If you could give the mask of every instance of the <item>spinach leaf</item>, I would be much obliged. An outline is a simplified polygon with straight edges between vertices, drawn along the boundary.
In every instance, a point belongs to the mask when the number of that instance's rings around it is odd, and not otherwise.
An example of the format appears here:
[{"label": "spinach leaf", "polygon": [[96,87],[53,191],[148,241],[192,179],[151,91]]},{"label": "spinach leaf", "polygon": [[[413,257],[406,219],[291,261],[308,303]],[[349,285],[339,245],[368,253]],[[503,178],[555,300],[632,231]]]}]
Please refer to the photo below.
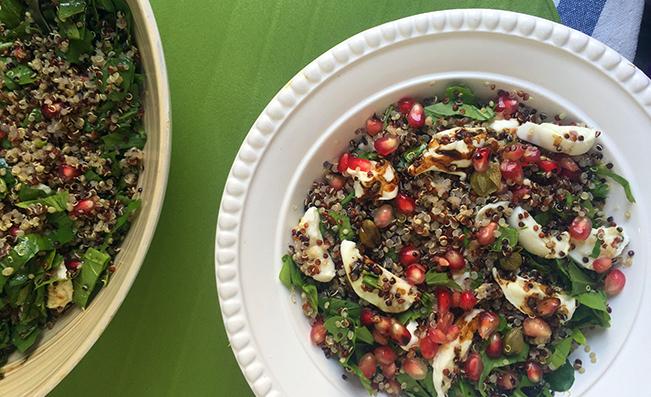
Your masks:
[{"label": "spinach leaf", "polygon": [[84,173],[84,176],[85,180],[90,182],[95,181],[101,181],[102,179],[97,173],[91,170],[88,170],[88,171]]},{"label": "spinach leaf", "polygon": [[112,232],[114,233],[118,231],[128,224],[128,222],[132,215],[140,208],[141,204],[141,199],[135,199],[133,200],[129,200],[124,209],[122,214],[117,219]]},{"label": "spinach leaf", "polygon": [[519,354],[512,356],[493,359],[488,356],[484,350],[480,353],[484,367],[478,382],[480,392],[482,396],[486,396],[485,386],[484,381],[494,369],[510,365],[516,363],[524,361],[527,359],[529,352],[529,345],[525,344],[523,350]]},{"label": "spinach leaf", "polygon": [[75,15],[80,14],[85,12],[86,8],[86,1],[82,0],[64,0],[59,3],[59,6],[57,12],[57,16],[61,21],[65,21],[69,18]]},{"label": "spinach leaf", "polygon": [[373,336],[369,330],[365,327],[357,326],[359,327],[355,327],[355,336],[356,340],[361,341],[367,344],[374,344],[374,340]]},{"label": "spinach leaf", "polygon": [[461,286],[458,285],[455,281],[451,279],[447,273],[442,272],[438,272],[431,270],[426,273],[426,283],[431,286],[438,286],[445,287],[456,290],[462,290]]},{"label": "spinach leaf", "polygon": [[99,251],[93,248],[88,248],[84,255],[80,273],[73,281],[74,290],[73,293],[73,302],[83,308],[87,306],[90,297],[100,276],[107,266],[110,260],[110,256],[104,252]]},{"label": "spinach leaf", "polygon": [[302,287],[302,289],[306,296],[307,302],[309,303],[315,314],[318,312],[318,296],[317,289],[315,285],[306,283]]},{"label": "spinach leaf", "polygon": [[[26,65],[19,64],[10,69],[5,72],[5,82],[9,81],[8,87],[9,86],[13,85],[15,87],[16,84],[21,86],[26,85],[33,84],[36,80],[36,72],[28,66]],[[14,88],[9,87],[11,89],[15,89],[18,87]]]},{"label": "spinach leaf", "polygon": [[51,31],[50,27],[42,12],[40,7],[39,0],[25,0],[29,8],[31,15],[34,20],[38,25],[42,32],[46,32],[46,33]]},{"label": "spinach leaf", "polygon": [[[18,243],[13,247],[5,257],[0,260],[0,268],[5,269],[11,267],[15,273],[21,270],[26,263],[36,256],[37,253],[43,248],[44,244],[40,236],[33,234],[29,234],[19,239]],[[0,273],[0,289],[1,291],[9,277]]]},{"label": "spinach leaf", "polygon": [[354,231],[350,222],[348,215],[343,211],[339,212],[331,210],[329,210],[328,213],[333,219],[338,228],[338,236],[341,241],[346,240],[351,240],[354,236]]},{"label": "spinach leaf", "polygon": [[582,270],[573,262],[568,260],[562,260],[564,261],[556,260],[560,268],[565,270],[571,284],[571,295],[577,295],[595,290],[597,284],[595,280],[594,280]]},{"label": "spinach leaf", "polygon": [[280,272],[279,277],[280,280],[285,287],[289,289],[293,286],[300,288],[302,288],[304,282],[300,271],[295,263],[292,258],[288,255],[284,255],[282,258],[283,265]]},{"label": "spinach leaf", "polygon": [[492,119],[496,116],[494,110],[489,107],[478,108],[478,107],[472,105],[466,104],[457,105],[451,102],[446,103],[440,102],[426,107],[425,108],[426,115],[435,119],[442,117],[466,117],[480,121],[487,121]]},{"label": "spinach leaf", "polygon": [[415,380],[405,373],[401,373],[396,376],[396,378],[400,384],[406,385],[405,392],[408,396],[419,397],[425,397],[436,396],[436,391],[434,390],[432,374],[432,370],[433,369],[429,368],[428,374],[423,380],[419,381]]},{"label": "spinach leaf", "polygon": [[562,366],[567,360],[567,358],[571,350],[573,338],[571,336],[563,339],[554,346],[553,352],[548,362],[550,369],[554,370]]},{"label": "spinach leaf", "polygon": [[555,391],[566,391],[570,389],[574,382],[574,369],[568,360],[564,364],[554,371],[545,375],[544,374],[544,378],[549,384],[551,389]]},{"label": "spinach leaf", "polygon": [[348,317],[356,319],[360,317],[361,313],[361,306],[357,303],[350,301],[334,297],[321,300],[320,305],[327,316],[337,315],[341,315],[344,310],[348,313]]},{"label": "spinach leaf", "polygon": [[133,148],[143,149],[146,142],[146,136],[127,131],[118,131],[104,136],[101,138],[103,142],[106,149],[111,150],[113,149],[118,150],[123,150]]},{"label": "spinach leaf", "polygon": [[49,186],[42,184],[34,186],[24,186],[19,190],[18,194],[18,198],[22,201],[29,201],[34,200],[51,195],[52,194],[52,190]]},{"label": "spinach leaf", "polygon": [[22,2],[19,0],[0,0],[0,20],[7,28],[12,29],[19,25],[23,21],[26,9]]},{"label": "spinach leaf", "polygon": [[613,171],[604,165],[602,164],[595,168],[596,174],[602,176],[608,177],[612,179],[623,187],[627,200],[632,203],[636,202],[631,189],[630,183],[623,177]]},{"label": "spinach leaf", "polygon": [[491,246],[491,251],[496,252],[502,252],[503,242],[507,241],[509,247],[513,248],[517,246],[518,240],[518,232],[515,228],[508,226],[500,226],[499,231],[500,235]]},{"label": "spinach leaf", "polygon": [[39,325],[35,323],[27,324],[20,323],[15,326],[14,331],[12,338],[12,344],[21,352],[25,352],[35,343],[37,338],[41,335],[42,329]]},{"label": "spinach leaf", "polygon": [[370,395],[374,394],[374,391],[371,385],[371,381],[364,375],[357,365],[351,365],[346,362],[340,363],[348,372],[355,374],[358,378],[361,384],[364,388]]},{"label": "spinach leaf", "polygon": [[466,104],[475,105],[477,104],[477,99],[473,91],[468,87],[461,84],[449,86],[446,90],[446,95],[450,101],[455,101],[459,100]]},{"label": "spinach leaf", "polygon": [[22,208],[29,208],[30,206],[39,204],[53,210],[54,213],[59,212],[65,211],[67,206],[69,195],[67,191],[64,191],[59,193],[39,199],[27,201],[20,202],[16,204],[17,207]]},{"label": "spinach leaf", "polygon": [[580,304],[599,311],[607,312],[607,299],[605,293],[602,291],[597,291],[593,292],[588,292],[580,294],[575,297]]},{"label": "spinach leaf", "polygon": [[452,385],[448,393],[448,397],[476,397],[477,395],[475,388],[465,379],[459,377],[457,381]]},{"label": "spinach leaf", "polygon": [[68,217],[68,215],[62,212],[61,212],[48,215],[48,222],[56,226],[56,228],[47,235],[49,239],[61,245],[66,244],[74,240],[75,234],[73,221]]},{"label": "spinach leaf", "polygon": [[595,259],[599,257],[601,251],[601,247],[602,241],[598,238],[596,238],[596,240],[590,255],[590,257],[595,258]]},{"label": "spinach leaf", "polygon": [[102,83],[104,87],[107,87],[108,79],[112,73],[108,70],[114,68],[119,70],[119,73],[122,78],[122,80],[117,88],[108,92],[108,98],[112,101],[116,102],[122,100],[129,92],[134,81],[135,71],[135,66],[132,60],[125,54],[121,53],[115,57],[108,59],[102,71]]},{"label": "spinach leaf", "polygon": [[610,316],[608,312],[599,310],[596,310],[584,305],[579,305],[572,318],[567,325],[573,327],[582,328],[592,326],[597,326],[607,328],[610,326]]}]

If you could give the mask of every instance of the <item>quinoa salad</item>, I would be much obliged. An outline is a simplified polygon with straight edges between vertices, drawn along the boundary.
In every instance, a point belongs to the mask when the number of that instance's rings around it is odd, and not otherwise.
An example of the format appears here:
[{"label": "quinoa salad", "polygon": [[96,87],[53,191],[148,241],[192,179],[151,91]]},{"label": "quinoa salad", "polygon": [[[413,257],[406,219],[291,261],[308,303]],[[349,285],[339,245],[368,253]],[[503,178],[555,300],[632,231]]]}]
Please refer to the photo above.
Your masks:
[{"label": "quinoa salad", "polygon": [[74,306],[85,308],[100,289],[108,283],[115,269],[114,260],[133,217],[140,205],[138,181],[143,165],[144,134],[142,121],[143,111],[141,100],[143,78],[131,28],[131,14],[124,0],[94,0],[40,1],[2,0],[0,10],[0,339],[0,360],[3,365],[13,352],[29,353],[38,343],[40,336],[67,310]]},{"label": "quinoa salad", "polygon": [[326,160],[322,177],[314,181],[304,201],[304,214],[291,231],[291,241],[279,277],[311,324],[310,342],[341,365],[343,379],[358,380],[369,393],[421,397],[549,396],[571,389],[577,372],[590,371],[581,361],[567,358],[580,346],[589,352],[585,330],[610,327],[611,319],[608,299],[620,293],[626,284],[623,269],[632,265],[633,255],[625,230],[603,209],[611,191],[622,188],[629,203],[635,202],[629,183],[604,158],[600,131],[557,115],[548,115],[529,106],[529,93],[503,90],[488,84],[492,96],[479,99],[469,87],[457,83],[446,88],[441,95],[425,98],[406,97],[370,117],[336,159]]}]

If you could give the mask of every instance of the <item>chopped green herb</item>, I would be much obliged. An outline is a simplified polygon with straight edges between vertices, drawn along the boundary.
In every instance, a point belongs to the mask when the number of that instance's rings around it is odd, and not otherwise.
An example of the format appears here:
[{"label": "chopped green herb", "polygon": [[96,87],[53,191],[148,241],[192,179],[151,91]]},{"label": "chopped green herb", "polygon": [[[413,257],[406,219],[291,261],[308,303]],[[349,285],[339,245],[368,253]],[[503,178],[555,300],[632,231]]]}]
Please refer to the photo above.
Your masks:
[{"label": "chopped green herb", "polygon": [[462,290],[461,286],[458,285],[455,281],[451,279],[447,273],[438,272],[431,270],[426,273],[426,283],[431,286],[438,286],[445,287],[456,290]]},{"label": "chopped green herb", "polygon": [[627,200],[632,203],[636,202],[631,189],[630,183],[624,178],[602,164],[596,167],[596,171],[597,175],[608,177],[612,179],[623,187]]}]

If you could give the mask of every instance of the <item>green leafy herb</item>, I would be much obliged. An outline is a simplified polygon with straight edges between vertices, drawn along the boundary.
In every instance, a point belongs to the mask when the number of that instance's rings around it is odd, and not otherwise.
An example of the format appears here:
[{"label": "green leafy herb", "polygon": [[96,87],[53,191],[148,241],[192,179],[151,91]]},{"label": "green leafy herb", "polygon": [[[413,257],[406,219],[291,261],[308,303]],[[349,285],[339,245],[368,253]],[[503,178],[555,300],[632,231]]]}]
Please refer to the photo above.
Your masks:
[{"label": "green leafy herb", "polygon": [[305,283],[302,287],[302,289],[306,296],[308,302],[313,310],[314,313],[317,313],[318,309],[318,294],[316,286],[312,284]]},{"label": "green leafy herb", "polygon": [[16,85],[16,84],[21,86],[31,84],[36,81],[36,72],[26,65],[19,64],[5,72],[5,82],[9,81],[9,85]]},{"label": "green leafy herb", "polygon": [[450,100],[455,101],[460,101],[466,104],[475,105],[477,104],[477,99],[473,91],[468,87],[461,84],[449,86],[446,90],[446,95]]},{"label": "green leafy herb", "polygon": [[380,289],[379,281],[379,277],[373,274],[368,273],[364,273],[362,277],[362,283],[371,288],[376,289]]},{"label": "green leafy herb", "polygon": [[471,186],[476,193],[481,196],[487,196],[497,191],[501,188],[501,172],[497,163],[492,163],[487,171],[482,173],[474,171],[470,177]]},{"label": "green leafy herb", "polygon": [[585,305],[579,305],[570,321],[568,322],[568,326],[572,327],[583,328],[592,326],[596,326],[606,328],[610,327],[610,314],[606,311],[592,309]]},{"label": "green leafy herb", "polygon": [[594,258],[598,258],[601,252],[601,247],[602,241],[598,238],[596,238],[596,240],[590,255],[590,257]]},{"label": "green leafy herb", "polygon": [[49,186],[42,184],[34,186],[22,186],[18,193],[18,198],[22,201],[29,201],[38,199],[44,197],[50,196],[52,194],[52,190]]},{"label": "green leafy herb", "polygon": [[609,193],[609,186],[607,183],[603,182],[599,179],[593,181],[594,187],[594,188],[590,191],[595,199],[605,199],[608,197]]},{"label": "green leafy herb", "polygon": [[351,191],[344,197],[340,203],[342,207],[343,207],[352,201],[355,197],[355,192],[353,191]]},{"label": "green leafy herb", "polygon": [[448,393],[448,397],[476,397],[477,393],[474,387],[465,379],[459,377],[455,383],[451,387]]},{"label": "green leafy herb", "polygon": [[600,291],[588,292],[580,294],[575,297],[580,304],[596,310],[606,312],[608,311],[607,302],[607,298],[604,292],[599,290]]},{"label": "green leafy herb", "polygon": [[[29,234],[19,239],[18,243],[13,247],[5,257],[0,260],[0,268],[3,270],[10,267],[13,269],[13,273],[20,271],[24,265],[34,257],[44,246],[42,237],[34,234]],[[0,291],[5,284],[8,278],[1,273],[0,274]]]},{"label": "green leafy herb", "polygon": [[556,370],[552,372],[545,375],[544,378],[549,384],[552,390],[561,392],[566,391],[570,389],[574,382],[574,367],[567,361]]},{"label": "green leafy herb", "polygon": [[367,392],[371,395],[375,392],[371,384],[371,382],[356,365],[351,365],[346,362],[340,363],[345,369],[351,373],[355,374],[358,378],[361,384]]},{"label": "green leafy herb", "polygon": [[354,231],[350,222],[350,219],[344,211],[339,212],[331,210],[327,212],[333,219],[338,228],[338,233],[340,241],[347,240],[351,240],[355,235]]},{"label": "green leafy herb", "polygon": [[597,175],[608,177],[612,179],[616,182],[621,185],[625,192],[626,197],[629,202],[635,203],[635,199],[632,193],[631,187],[629,182],[625,178],[621,176],[602,164],[602,165],[597,166],[595,170]]},{"label": "green leafy herb", "polygon": [[359,318],[361,313],[361,306],[357,303],[350,301],[338,298],[329,298],[320,300],[319,303],[325,315],[329,316],[338,315],[342,315],[342,311],[345,310],[350,318]]},{"label": "green leafy herb", "polygon": [[505,240],[510,248],[516,248],[518,241],[518,232],[515,228],[508,226],[500,226],[499,230],[500,236],[491,246],[491,251],[496,252],[501,252],[504,245]]},{"label": "green leafy herb", "polygon": [[112,232],[114,233],[118,231],[128,224],[129,220],[136,211],[140,208],[141,204],[141,199],[135,199],[133,200],[129,200],[124,208],[123,212],[117,219]]},{"label": "green leafy herb", "polygon": [[369,152],[363,151],[359,151],[355,153],[356,157],[363,159],[374,160],[378,160],[379,156],[377,152],[373,151],[367,151]]},{"label": "green leafy herb", "polygon": [[64,21],[73,16],[84,12],[86,8],[86,2],[83,0],[64,0],[59,3],[58,11],[57,15],[60,20]]},{"label": "green leafy herb", "polygon": [[431,286],[438,286],[445,287],[456,290],[463,290],[455,281],[451,279],[447,273],[430,270],[426,274],[426,283]]},{"label": "green leafy herb", "polygon": [[374,340],[373,336],[369,330],[365,327],[357,326],[359,327],[355,327],[355,334],[356,340],[361,341],[367,344],[374,344]]},{"label": "green leafy herb", "polygon": [[75,234],[73,221],[69,218],[67,214],[62,212],[51,214],[47,216],[48,222],[56,226],[55,229],[48,234],[47,237],[60,245],[66,244],[74,240]]},{"label": "green leafy herb", "polygon": [[391,115],[395,110],[395,108],[393,104],[386,108],[382,118],[383,126],[385,128],[387,127],[391,119]]},{"label": "green leafy herb", "polygon": [[42,329],[35,323],[30,323],[26,324],[20,323],[16,325],[14,330],[14,334],[12,338],[12,344],[21,352],[26,352],[35,343],[37,338],[41,335]]},{"label": "green leafy herb", "polygon": [[74,288],[73,297],[73,302],[83,308],[87,306],[90,297],[94,290],[98,280],[106,268],[110,260],[110,256],[104,252],[99,251],[93,248],[89,248],[84,255],[80,273],[78,277],[74,279],[73,284]]},{"label": "green leafy herb", "polygon": [[283,265],[280,272],[279,277],[280,280],[285,287],[289,289],[293,286],[301,288],[304,283],[300,271],[293,260],[290,255],[284,255],[282,258]]},{"label": "green leafy herb", "polygon": [[484,381],[494,369],[510,365],[516,363],[524,361],[527,359],[529,352],[529,345],[525,343],[524,348],[519,354],[512,356],[493,359],[489,357],[484,350],[480,353],[484,367],[478,383],[480,392],[482,396],[486,396]]},{"label": "green leafy herb", "polygon": [[49,209],[51,208],[53,212],[61,212],[66,210],[69,194],[65,191],[59,193],[39,199],[21,202],[20,202],[15,205],[20,208],[28,208],[34,205],[41,204]]},{"label": "green leafy herb", "polygon": [[548,225],[551,219],[550,218],[550,214],[547,212],[540,212],[533,217],[536,221],[536,222],[543,226],[544,226]]},{"label": "green leafy herb", "polygon": [[579,268],[575,263],[568,260],[557,260],[558,267],[567,273],[566,274],[571,284],[571,295],[577,295],[592,291],[594,290],[597,284],[588,274]]},{"label": "green leafy herb", "polygon": [[0,0],[0,20],[6,27],[10,29],[14,28],[20,24],[23,20],[26,9],[22,2],[18,0]]},{"label": "green leafy herb", "polygon": [[84,176],[85,180],[90,182],[93,181],[101,181],[102,179],[97,173],[91,170],[88,170],[88,171],[84,173]]},{"label": "green leafy herb", "polygon": [[563,339],[554,346],[553,352],[548,362],[550,369],[554,370],[562,366],[566,361],[569,354],[571,350],[573,338],[571,336]]},{"label": "green leafy herb", "polygon": [[422,144],[414,148],[412,148],[403,153],[402,157],[404,161],[406,164],[410,164],[417,158],[426,150],[427,146],[425,143]]},{"label": "green leafy herb", "polygon": [[457,105],[451,102],[446,103],[441,102],[425,107],[425,111],[427,115],[433,118],[448,117],[466,117],[480,121],[487,121],[492,119],[496,116],[494,110],[488,107],[479,108],[473,105],[465,104]]}]

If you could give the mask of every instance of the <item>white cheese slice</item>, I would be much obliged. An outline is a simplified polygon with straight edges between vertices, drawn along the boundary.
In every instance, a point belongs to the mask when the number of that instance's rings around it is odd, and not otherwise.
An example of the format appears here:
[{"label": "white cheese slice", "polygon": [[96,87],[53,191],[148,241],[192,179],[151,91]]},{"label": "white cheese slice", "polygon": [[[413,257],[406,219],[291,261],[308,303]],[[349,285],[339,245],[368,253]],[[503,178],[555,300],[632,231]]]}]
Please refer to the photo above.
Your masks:
[{"label": "white cheese slice", "polygon": [[459,336],[454,340],[441,346],[432,361],[433,373],[433,384],[438,397],[446,397],[449,389],[452,383],[452,377],[455,372],[455,361],[457,358],[459,362],[463,362],[467,356],[472,343],[474,333],[477,329],[479,323],[475,319],[482,310],[475,309],[468,313],[464,318],[457,322],[460,329]]},{"label": "white cheese slice", "polygon": [[[398,313],[406,311],[414,302],[417,296],[417,290],[405,280],[395,275],[381,266],[372,262],[369,258],[364,258],[360,253],[355,242],[344,240],[341,244],[340,250],[343,263],[347,276],[349,282],[356,294],[363,299],[385,312],[390,313]],[[378,283],[382,286],[394,280],[389,290],[390,299],[385,296],[380,296],[377,289],[372,290],[363,283],[363,274],[362,270],[366,267],[371,267],[379,269]],[[396,294],[399,294],[400,298],[396,298]],[[387,301],[391,301],[389,305]]]},{"label": "white cheese slice", "polygon": [[518,128],[517,133],[518,138],[541,147],[555,153],[563,153],[571,156],[575,156],[583,154],[587,152],[592,148],[596,141],[597,135],[597,130],[585,127],[571,126],[561,126],[550,123],[535,124],[531,122],[527,122]]},{"label": "white cheese slice", "polygon": [[576,308],[576,300],[563,292],[558,292],[550,287],[530,279],[518,276],[517,275],[514,281],[500,278],[497,269],[493,267],[493,276],[500,287],[506,299],[514,306],[523,313],[531,317],[535,317],[534,311],[528,306],[527,302],[529,298],[533,297],[539,300],[550,297],[554,297],[559,299],[561,304],[557,312],[563,314],[562,321],[569,321],[573,315]]},{"label": "white cheese slice", "polygon": [[64,279],[52,284],[48,285],[47,307],[50,309],[63,309],[66,305],[72,301],[73,291],[73,286],[72,281],[68,279]]},{"label": "white cheese slice", "polygon": [[399,190],[397,177],[393,166],[387,161],[370,161],[371,165],[370,171],[363,171],[359,169],[355,169],[347,168],[346,174],[354,178],[354,183],[353,185],[356,198],[360,198],[367,194],[370,188],[378,181],[380,185],[380,189],[375,198],[379,200],[393,200],[397,195]]},{"label": "white cheese slice", "polygon": [[478,210],[475,217],[475,223],[478,225],[482,223],[487,217],[487,212],[492,211],[502,212],[509,207],[510,201],[498,201],[498,202],[487,204]]},{"label": "white cheese slice", "polygon": [[516,129],[521,125],[516,118],[512,118],[510,119],[504,119],[494,120],[489,126],[489,128],[495,131],[500,132],[507,130],[509,133]]},{"label": "white cheese slice", "polygon": [[563,232],[555,236],[542,233],[542,226],[526,211],[521,207],[517,206],[513,211],[508,220],[509,225],[518,230],[518,243],[525,249],[532,254],[548,259],[561,258],[567,256],[570,248],[570,236],[568,232]]},{"label": "white cheese slice", "polygon": [[300,239],[296,239],[295,247],[300,254],[304,254],[307,258],[303,263],[299,263],[301,270],[307,275],[320,282],[329,282],[335,277],[335,265],[324,244],[323,237],[320,230],[320,216],[317,207],[311,207],[310,206],[295,228],[297,235],[305,234],[309,239],[308,248],[302,248],[303,243]]},{"label": "white cheese slice", "polygon": [[418,327],[418,323],[417,322],[412,320],[413,321],[408,322],[406,326],[406,329],[410,332],[411,338],[409,342],[405,345],[404,346],[400,346],[403,350],[408,351],[412,349],[414,347],[418,345],[419,339],[417,335],[416,337],[416,331]]},{"label": "white cheese slice", "polygon": [[[621,233],[616,226],[607,227],[593,228],[589,237],[583,241],[571,240],[575,247],[569,251],[569,256],[578,264],[589,270],[594,270],[593,264],[595,260],[591,255],[598,237],[601,242],[601,247],[599,255],[600,258],[614,258],[620,255],[629,242],[629,238],[622,228]],[[583,258],[587,258],[587,262],[584,262]]]}]

